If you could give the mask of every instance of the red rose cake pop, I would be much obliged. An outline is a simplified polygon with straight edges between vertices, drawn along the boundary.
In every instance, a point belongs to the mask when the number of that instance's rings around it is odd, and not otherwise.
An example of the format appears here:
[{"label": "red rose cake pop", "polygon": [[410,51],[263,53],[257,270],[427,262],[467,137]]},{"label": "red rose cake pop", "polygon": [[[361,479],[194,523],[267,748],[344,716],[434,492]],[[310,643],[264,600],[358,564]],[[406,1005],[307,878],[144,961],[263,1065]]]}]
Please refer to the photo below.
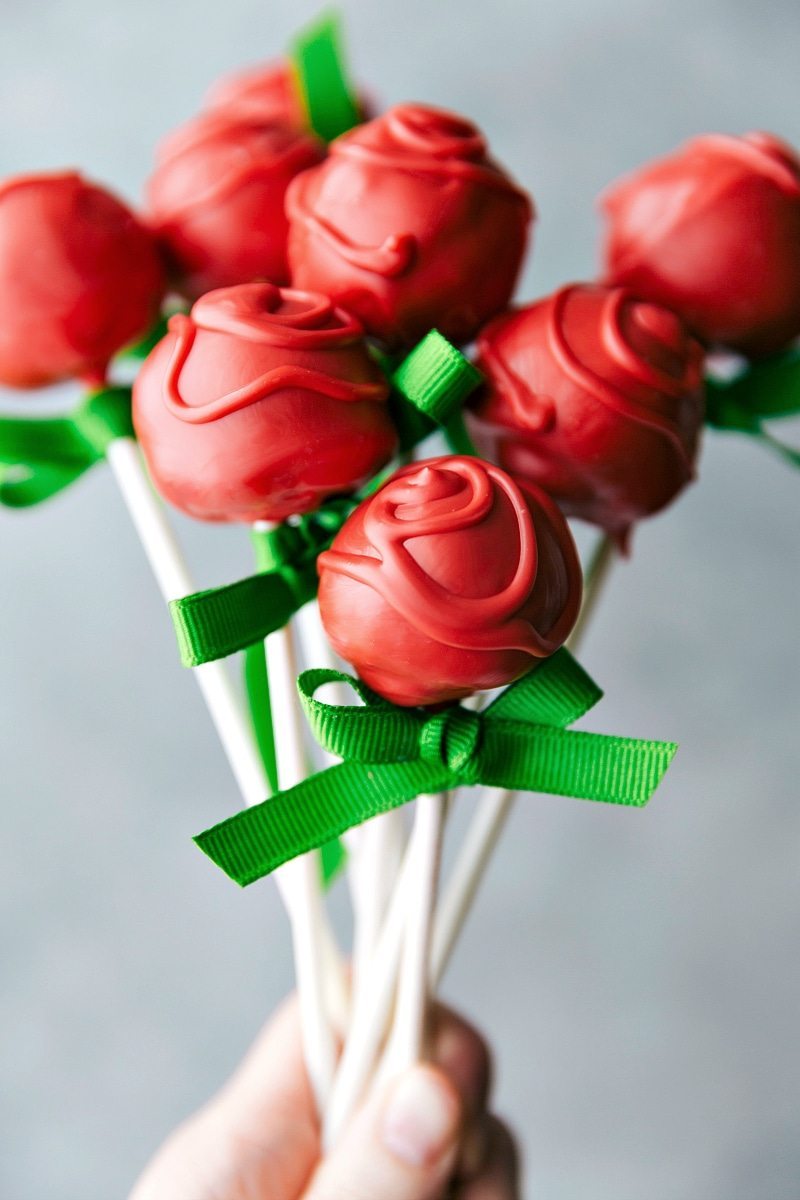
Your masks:
[{"label": "red rose cake pop", "polygon": [[163,293],[163,272],[155,241],[130,210],[113,195],[71,171],[17,176],[0,183],[0,382],[22,389],[43,386],[68,378],[83,378],[92,383],[102,382],[111,356],[153,325]]},{"label": "red rose cake pop", "polygon": [[[309,122],[299,83],[292,65],[286,60],[281,59],[258,65],[223,76],[209,90],[205,99],[205,109],[221,112],[234,117],[286,124],[298,130],[308,130]],[[362,95],[359,99],[359,108],[366,119],[370,106]]]},{"label": "red rose cake pop", "polygon": [[461,116],[418,105],[402,105],[334,140],[328,160],[296,180],[287,191],[287,210],[290,220],[289,258],[294,286],[322,291],[361,320],[367,331],[389,347],[410,346],[434,327],[456,344],[469,341],[485,321],[508,304],[521,265],[533,211],[530,200],[488,156],[486,142],[475,126]]},{"label": "red rose cake pop", "polygon": [[580,567],[571,534],[557,506],[536,487],[517,483],[498,468],[474,458],[444,457],[400,469],[380,490],[356,509],[318,562],[320,577],[319,604],[323,623],[334,648],[372,688],[396,703],[407,706],[438,704],[512,682],[561,645],[575,622],[581,597]]},{"label": "red rose cake pop", "polygon": [[232,117],[220,112],[200,115],[167,138],[161,145],[155,170],[147,185],[147,202],[153,224],[168,255],[178,289],[191,298],[218,287],[265,279],[277,284],[288,283],[287,243],[288,223],[283,209],[287,186],[298,173],[322,161],[324,146],[309,134],[279,123],[267,123],[256,117]]},{"label": "red rose cake pop", "polygon": [[645,166],[610,187],[600,201],[608,221],[604,258],[607,281],[632,288],[639,297],[673,308],[704,342],[756,356],[779,350],[800,333],[800,161],[792,149],[769,134],[753,133],[740,137],[713,135],[695,138],[673,154]]},{"label": "red rose cake pop", "polygon": [[299,87],[291,65],[287,60],[279,59],[225,75],[214,83],[206,95],[205,106],[208,110],[222,112],[230,116],[272,123],[278,122],[299,130],[308,129],[308,122]]},{"label": "red rose cake pop", "polygon": [[368,353],[358,322],[322,297],[264,283],[213,291],[195,302],[190,314],[171,317],[167,334],[147,358],[133,387],[134,424],[156,485],[164,497],[192,516],[219,521],[278,521],[316,508],[327,495],[355,490],[389,460],[396,446],[396,435],[386,410],[387,383]]},{"label": "red rose cake pop", "polygon": [[466,419],[476,446],[517,478],[537,483],[556,499],[564,512],[598,524],[622,540],[632,523],[665,507],[692,478],[703,415],[702,349],[671,311],[639,301],[626,290],[578,284],[492,321],[478,338],[478,364],[487,379]]}]

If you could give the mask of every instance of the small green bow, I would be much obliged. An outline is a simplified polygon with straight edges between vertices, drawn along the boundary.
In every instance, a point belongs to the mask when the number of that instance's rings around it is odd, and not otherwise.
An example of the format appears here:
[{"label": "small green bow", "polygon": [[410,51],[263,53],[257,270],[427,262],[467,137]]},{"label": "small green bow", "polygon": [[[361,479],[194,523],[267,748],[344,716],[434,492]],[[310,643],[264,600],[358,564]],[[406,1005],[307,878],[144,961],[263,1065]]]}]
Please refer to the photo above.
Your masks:
[{"label": "small green bow", "polygon": [[46,418],[14,416],[0,417],[0,505],[17,508],[36,505],[66,488],[104,457],[109,443],[117,438],[134,436],[131,418],[131,394],[129,388],[111,388],[89,395],[67,416]]},{"label": "small green bow", "polygon": [[[479,784],[509,789],[557,794],[635,807],[647,804],[677,750],[676,744],[569,731],[567,727],[593,707],[603,694],[564,648],[498,696],[482,714],[454,705],[434,714],[422,709],[399,708],[378,696],[358,680],[331,670],[308,670],[299,676],[298,690],[315,738],[327,751],[345,760],[196,836],[195,843],[240,886],[247,886],[291,859],[317,847],[370,818],[404,804],[419,795]],[[317,700],[314,693],[328,682],[347,681],[364,702],[363,706],[335,706]]]},{"label": "small green bow", "polygon": [[800,349],[793,349],[751,365],[741,374],[728,381],[706,379],[707,421],[713,427],[725,430],[746,433],[759,439],[792,466],[800,468],[800,452],[786,445],[765,430],[764,421],[800,415]]}]

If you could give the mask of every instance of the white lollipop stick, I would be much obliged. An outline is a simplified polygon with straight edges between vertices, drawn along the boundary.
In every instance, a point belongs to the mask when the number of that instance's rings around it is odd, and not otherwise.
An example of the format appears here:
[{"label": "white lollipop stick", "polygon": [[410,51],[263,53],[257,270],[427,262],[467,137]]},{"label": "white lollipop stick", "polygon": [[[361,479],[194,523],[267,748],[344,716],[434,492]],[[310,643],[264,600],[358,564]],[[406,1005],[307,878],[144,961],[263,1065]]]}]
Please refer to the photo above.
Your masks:
[{"label": "white lollipop stick", "polygon": [[[105,453],[165,601],[176,600],[197,590],[160,503],[150,484],[134,439],[118,437],[107,448]],[[209,662],[193,669],[246,806],[261,803],[269,794],[269,784],[239,700],[223,662]],[[302,992],[315,952],[315,940],[322,936],[323,918],[308,869],[290,862],[274,874],[290,919],[298,965],[298,981]],[[309,1072],[318,1096],[325,1096],[334,1056],[327,1060],[324,1048],[333,1041],[318,989],[316,985],[304,1005],[304,1034]]]},{"label": "white lollipop stick", "polygon": [[426,1019],[430,994],[430,955],[442,846],[448,799],[446,792],[433,795],[422,795],[417,798],[414,826],[415,847],[411,874],[406,884],[407,914],[395,1016],[384,1066],[386,1077],[394,1076],[422,1059]]},{"label": "white lollipop stick", "polygon": [[[478,891],[495,848],[516,799],[516,793],[502,789],[490,789],[487,796],[479,801],[477,810],[464,838],[442,898],[435,928],[432,955],[433,987],[441,980]],[[597,545],[587,572],[583,601],[578,619],[566,645],[575,651],[580,645],[616,555],[614,541],[605,534]]]},{"label": "white lollipop stick", "polygon": [[405,853],[396,886],[391,897],[376,947],[371,968],[365,977],[362,988],[356,993],[350,1029],[339,1064],[324,1127],[324,1145],[328,1150],[338,1141],[362,1095],[373,1068],[386,1027],[394,996],[406,919],[406,903],[418,851],[419,827],[415,825]]},{"label": "white lollipop stick", "polygon": [[[357,994],[365,979],[374,954],[391,893],[395,883],[405,844],[405,825],[400,811],[392,810],[348,831],[344,837],[350,859],[348,874],[354,917],[354,932],[352,962],[352,991]],[[302,645],[310,666],[339,670],[341,666],[325,634],[317,602],[310,602],[298,614]],[[353,701],[346,684],[330,684],[331,701],[338,706],[351,705]],[[325,754],[327,762],[337,761],[332,756]]]}]

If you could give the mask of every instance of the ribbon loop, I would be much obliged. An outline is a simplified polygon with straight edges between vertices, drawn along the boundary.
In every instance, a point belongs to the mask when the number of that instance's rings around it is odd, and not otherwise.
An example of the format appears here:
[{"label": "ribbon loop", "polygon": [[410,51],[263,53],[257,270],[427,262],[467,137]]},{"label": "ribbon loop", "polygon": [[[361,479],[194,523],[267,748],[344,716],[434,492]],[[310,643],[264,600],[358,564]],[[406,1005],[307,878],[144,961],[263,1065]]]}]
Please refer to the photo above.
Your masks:
[{"label": "ribbon loop", "polygon": [[0,504],[18,508],[35,505],[62,491],[103,458],[110,443],[117,438],[134,436],[131,415],[131,394],[129,388],[111,388],[87,396],[69,415],[49,417],[0,416]]},{"label": "ribbon loop", "polygon": [[480,771],[479,756],[482,734],[482,719],[480,714],[455,705],[438,713],[428,719],[422,727],[419,740],[421,757],[425,760],[444,765],[449,772],[458,777],[467,785],[477,783]]},{"label": "ribbon loop", "polygon": [[482,375],[465,356],[436,330],[431,330],[391,373],[393,392],[390,402],[394,421],[399,433],[401,450],[409,449],[439,428],[457,420],[464,400],[482,381]]},{"label": "ribbon loop", "polygon": [[795,348],[752,364],[732,380],[706,379],[706,420],[711,426],[723,430],[744,433],[757,438],[791,465],[800,469],[800,451],[783,443],[764,428],[765,421],[800,415],[800,349]]}]

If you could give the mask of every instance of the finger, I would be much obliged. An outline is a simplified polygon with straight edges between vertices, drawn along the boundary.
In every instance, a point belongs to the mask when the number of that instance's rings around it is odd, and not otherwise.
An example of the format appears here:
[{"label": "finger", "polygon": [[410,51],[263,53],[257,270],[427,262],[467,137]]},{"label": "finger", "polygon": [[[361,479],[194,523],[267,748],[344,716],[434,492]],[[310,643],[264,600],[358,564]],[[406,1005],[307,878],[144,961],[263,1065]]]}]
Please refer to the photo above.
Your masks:
[{"label": "finger", "polygon": [[460,1092],[468,1117],[485,1112],[488,1101],[492,1076],[492,1063],[489,1049],[483,1036],[464,1018],[443,1006],[437,1006],[434,1010],[431,1023],[431,1060],[443,1069]]},{"label": "finger", "polygon": [[516,1145],[508,1129],[495,1118],[491,1118],[489,1123],[488,1138],[488,1151],[485,1163],[478,1176],[453,1192],[454,1196],[461,1200],[519,1200],[520,1195],[519,1160]]},{"label": "finger", "polygon": [[201,1200],[211,1194],[225,1195],[227,1200],[267,1195],[273,1200],[294,1200],[305,1185],[319,1157],[319,1133],[308,1079],[304,1068],[296,1001],[289,1001],[269,1023],[231,1079],[209,1103],[171,1136],[139,1181],[129,1200]]},{"label": "finger", "polygon": [[489,1048],[476,1029],[459,1015],[439,1005],[434,1011],[431,1024],[432,1059],[448,1076],[460,1093],[464,1107],[463,1132],[457,1168],[459,1178],[468,1179],[478,1174],[485,1160],[488,1147],[488,1127],[487,1108],[492,1076],[492,1066]]},{"label": "finger", "polygon": [[458,1090],[443,1072],[431,1066],[417,1066],[404,1073],[386,1088],[369,1097],[349,1127],[340,1144],[320,1166],[304,1196],[305,1200],[397,1200],[439,1200],[455,1166],[464,1107]]}]

